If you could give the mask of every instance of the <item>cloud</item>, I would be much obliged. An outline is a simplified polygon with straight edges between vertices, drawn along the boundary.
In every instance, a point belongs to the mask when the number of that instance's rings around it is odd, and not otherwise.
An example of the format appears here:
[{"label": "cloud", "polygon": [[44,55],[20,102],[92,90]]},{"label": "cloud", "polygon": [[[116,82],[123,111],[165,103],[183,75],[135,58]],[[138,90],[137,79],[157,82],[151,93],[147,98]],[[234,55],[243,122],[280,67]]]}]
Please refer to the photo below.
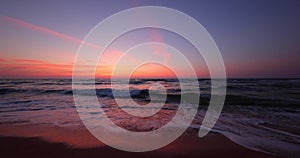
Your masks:
[{"label": "cloud", "polygon": [[49,63],[39,60],[38,60],[16,59],[14,60],[7,60],[7,62],[3,63],[0,64],[0,77],[3,78],[21,78],[26,77],[24,78],[47,77],[68,77],[71,75],[72,71],[72,65],[55,64]]},{"label": "cloud", "polygon": [[21,59],[16,59],[15,62],[20,63],[46,63],[43,61],[39,60],[35,60]]},{"label": "cloud", "polygon": [[[170,53],[166,51],[165,46],[159,45],[154,45],[150,48],[153,50],[153,54],[156,56],[160,56],[163,57],[163,61],[166,65],[169,62],[171,55]],[[160,43],[164,43],[164,39],[162,35],[160,34],[159,30],[158,30],[154,29],[156,30],[151,30],[150,35],[150,40],[156,42]]]},{"label": "cloud", "polygon": [[74,43],[80,44],[82,43],[89,46],[98,49],[103,47],[100,46],[92,43],[86,42],[84,41],[75,37],[71,36],[58,32],[55,31],[45,27],[40,26],[23,21],[18,19],[6,16],[0,16],[0,20],[2,20],[19,26],[30,29],[36,31],[37,31],[48,34],[49,35],[53,36],[70,41]]},{"label": "cloud", "polygon": [[[73,71],[73,64],[58,64],[47,62],[42,60],[20,59],[3,59],[5,62],[0,63],[0,78],[71,78]],[[116,51],[116,52],[110,54],[105,56],[104,58],[111,61],[112,63],[101,64],[97,65],[96,70],[96,77],[100,78],[103,77],[110,77],[111,74],[114,67],[114,62],[116,62],[118,57],[124,53]],[[78,73],[81,77],[85,77],[89,76],[94,69],[91,69],[91,64],[87,63],[78,63],[79,70],[82,71]]]}]

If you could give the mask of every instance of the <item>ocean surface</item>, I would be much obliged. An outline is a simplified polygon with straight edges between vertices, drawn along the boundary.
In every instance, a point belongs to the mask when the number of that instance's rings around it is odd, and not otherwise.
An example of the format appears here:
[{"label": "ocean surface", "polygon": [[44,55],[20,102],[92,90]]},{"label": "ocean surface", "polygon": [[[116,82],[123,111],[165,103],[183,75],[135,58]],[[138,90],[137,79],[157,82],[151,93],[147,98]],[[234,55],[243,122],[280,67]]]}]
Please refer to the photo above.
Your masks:
[{"label": "ocean surface", "polygon": [[[227,79],[227,93],[224,107],[220,117],[212,131],[222,134],[238,144],[248,148],[286,157],[295,157],[300,156],[300,79]],[[114,96],[110,85],[111,81],[99,79],[95,81],[96,94],[101,105],[96,108],[103,108],[107,116],[115,123],[119,126],[128,130],[137,131],[149,131],[157,129],[166,124],[176,114],[182,93],[187,93],[192,96],[193,91],[186,91],[182,92],[179,85],[183,84],[187,87],[200,87],[200,102],[196,116],[190,127],[190,128],[198,130],[205,115],[211,95],[218,95],[216,94],[211,94],[211,81],[208,79],[198,79],[199,85],[191,85],[187,80],[181,84],[175,79],[132,79],[129,84],[120,80],[113,83],[115,85],[113,90],[118,92],[118,96]],[[0,124],[37,124],[61,126],[66,128],[82,124],[78,116],[74,102],[72,87],[72,80],[64,79],[36,79],[32,80],[0,80]],[[127,109],[133,109],[128,101],[128,98],[121,96],[129,88],[130,94],[134,101],[141,105],[145,105],[154,99],[149,96],[149,86],[158,83],[166,87],[167,97],[164,105],[155,116],[142,119],[136,118],[121,110],[120,107]],[[96,112],[94,104],[89,107],[80,107],[88,110],[80,115],[92,120],[93,116],[105,114]],[[78,84],[79,90],[84,96],[84,91],[88,90],[91,86],[83,82]],[[187,103],[182,106],[192,106],[196,103]],[[160,91],[158,87],[156,95],[159,95]],[[121,105],[116,104],[116,98]],[[179,121],[178,127],[182,126]]]}]

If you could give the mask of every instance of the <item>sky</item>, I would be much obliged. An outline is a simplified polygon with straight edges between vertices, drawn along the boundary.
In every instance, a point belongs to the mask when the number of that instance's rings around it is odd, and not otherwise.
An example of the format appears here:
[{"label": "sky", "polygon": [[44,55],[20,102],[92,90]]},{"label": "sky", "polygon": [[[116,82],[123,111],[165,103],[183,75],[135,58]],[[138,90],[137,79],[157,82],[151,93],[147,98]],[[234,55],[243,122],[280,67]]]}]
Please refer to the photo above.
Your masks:
[{"label": "sky", "polygon": [[[125,9],[141,6],[161,6],[176,9],[191,16],[204,26],[213,38],[222,54],[228,78],[280,78],[300,77],[300,9],[300,1],[278,0],[238,0],[218,1],[214,0],[206,1],[178,1],[174,0],[152,1],[131,0],[127,1],[86,1],[82,0],[68,1],[27,1],[1,0],[0,5],[0,78],[70,78],[72,74],[73,64],[79,45],[93,27],[107,17]],[[197,57],[197,50],[182,37],[166,30],[150,29],[144,29],[130,32],[119,38],[105,54],[101,60],[96,72],[96,77],[110,77],[117,61],[124,54],[126,49],[143,42],[157,42],[169,44],[181,51],[189,60],[199,77],[209,77],[208,70],[201,56]],[[151,57],[159,58],[165,63],[178,63],[171,65],[173,70],[153,64],[145,65],[130,73],[136,77],[173,77],[173,71],[189,76],[184,63],[175,61],[180,58],[161,47],[154,46],[149,49]],[[137,56],[146,56],[140,54],[127,55],[125,60],[132,62],[138,61]],[[84,43],[93,48],[97,48],[98,44],[90,43]],[[119,66],[123,72],[127,72],[126,65]],[[178,21],[179,25],[185,26]],[[118,74],[122,78],[122,73]]]}]

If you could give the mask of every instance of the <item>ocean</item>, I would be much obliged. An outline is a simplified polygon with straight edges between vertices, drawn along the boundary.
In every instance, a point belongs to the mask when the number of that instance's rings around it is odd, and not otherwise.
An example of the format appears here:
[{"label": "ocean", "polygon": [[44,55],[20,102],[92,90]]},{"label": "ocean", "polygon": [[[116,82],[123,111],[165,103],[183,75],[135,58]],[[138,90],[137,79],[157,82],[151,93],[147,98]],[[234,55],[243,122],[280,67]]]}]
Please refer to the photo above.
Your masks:
[{"label": "ocean", "polygon": [[[211,132],[219,133],[225,136],[234,142],[250,149],[287,157],[300,155],[300,79],[227,79],[227,93],[224,107],[220,117]],[[186,93],[193,94],[193,91],[181,91],[179,85],[184,84],[188,87],[195,87],[187,82],[179,83],[177,79],[132,79],[129,84],[120,80],[114,83],[114,89],[112,90],[110,86],[111,81],[104,79],[96,79],[95,84],[96,94],[101,104],[98,108],[103,108],[107,116],[119,126],[128,130],[137,131],[149,131],[157,129],[164,125],[176,114],[182,93]],[[38,124],[65,127],[65,128],[83,125],[78,116],[74,102],[72,87],[72,80],[68,79],[2,79],[0,82],[0,124],[23,125],[36,125]],[[166,87],[167,99],[164,105],[154,117],[150,117],[141,120],[125,113],[119,107],[127,109],[133,108],[127,98],[122,96],[126,89],[130,88],[130,94],[134,101],[141,105],[145,105],[154,99],[149,96],[149,85],[157,83]],[[211,79],[198,79],[200,92],[200,101],[197,113],[189,129],[198,130],[205,115],[211,96]],[[91,119],[97,115],[102,115],[105,113],[99,113],[94,110],[95,106],[91,104],[91,107],[81,107],[89,110],[81,115],[87,119]],[[90,86],[83,83],[79,87],[82,95]],[[111,91],[117,91],[119,96],[114,96]],[[117,105],[115,101],[117,98],[122,105]],[[194,106],[187,102],[182,106]],[[157,96],[161,89],[157,89]],[[176,124],[180,127],[180,123]]]}]

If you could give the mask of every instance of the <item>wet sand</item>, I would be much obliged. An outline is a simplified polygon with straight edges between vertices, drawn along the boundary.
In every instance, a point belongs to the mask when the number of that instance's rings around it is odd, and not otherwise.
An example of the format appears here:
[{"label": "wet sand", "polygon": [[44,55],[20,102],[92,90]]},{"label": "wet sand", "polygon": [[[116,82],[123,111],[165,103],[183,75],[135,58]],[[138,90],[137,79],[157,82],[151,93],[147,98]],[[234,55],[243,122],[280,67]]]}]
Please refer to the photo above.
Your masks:
[{"label": "wet sand", "polygon": [[276,157],[271,155],[247,149],[233,142],[221,134],[211,133],[203,138],[198,138],[195,132],[191,131],[185,133],[175,141],[168,145],[160,149],[148,152],[139,153],[127,152],[118,150],[105,145],[100,142],[89,133],[84,127],[80,128],[68,128],[48,126],[32,125],[0,125],[0,150],[2,157],[27,157],[34,158],[36,157],[63,158],[67,157],[72,158],[120,157],[124,158],[129,157],[203,157],[229,157],[238,158],[242,157],[251,158],[253,157],[258,158],[267,158]]}]

